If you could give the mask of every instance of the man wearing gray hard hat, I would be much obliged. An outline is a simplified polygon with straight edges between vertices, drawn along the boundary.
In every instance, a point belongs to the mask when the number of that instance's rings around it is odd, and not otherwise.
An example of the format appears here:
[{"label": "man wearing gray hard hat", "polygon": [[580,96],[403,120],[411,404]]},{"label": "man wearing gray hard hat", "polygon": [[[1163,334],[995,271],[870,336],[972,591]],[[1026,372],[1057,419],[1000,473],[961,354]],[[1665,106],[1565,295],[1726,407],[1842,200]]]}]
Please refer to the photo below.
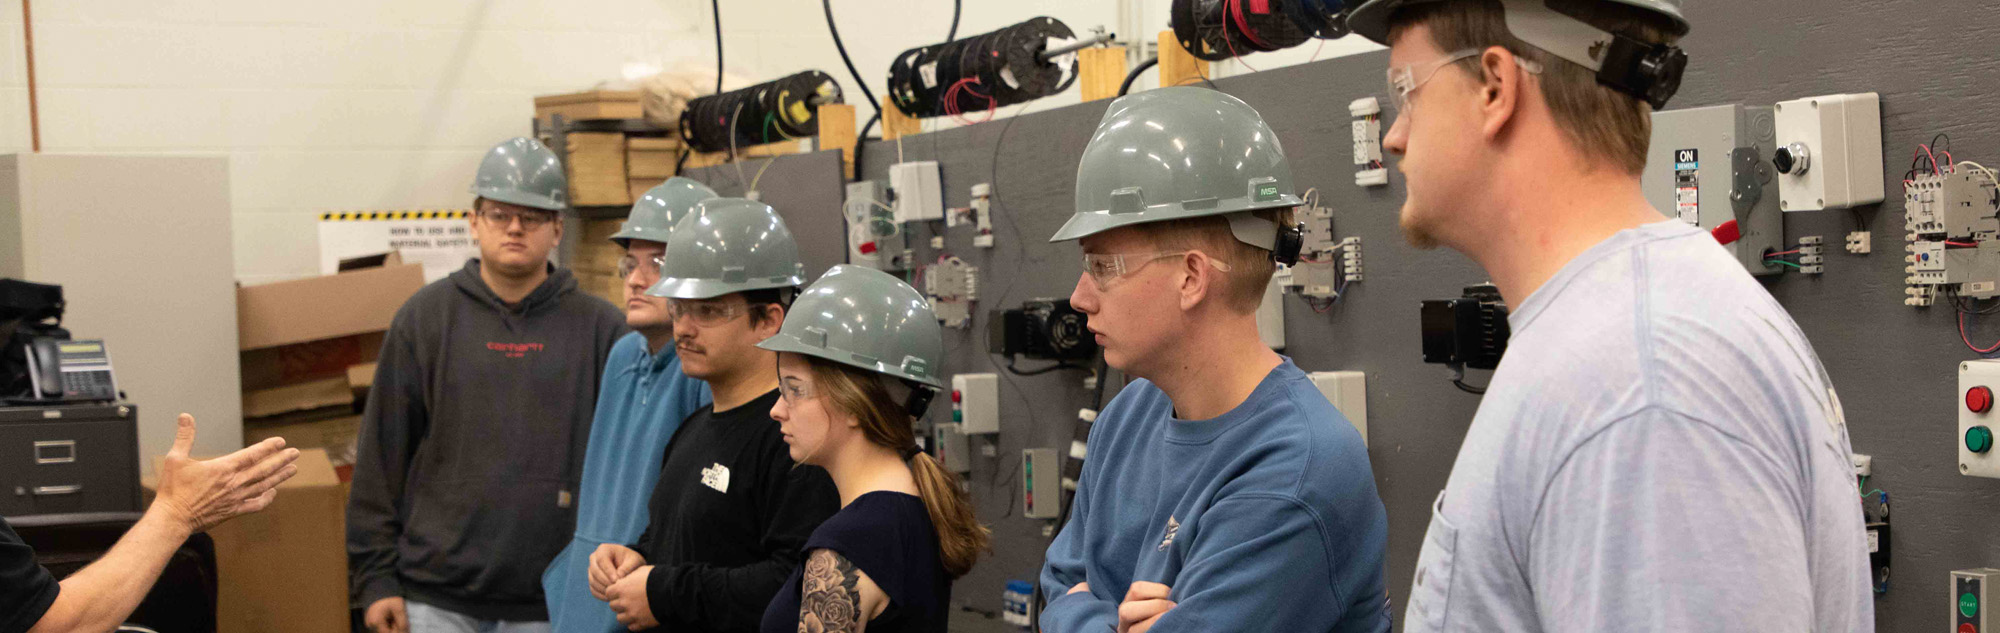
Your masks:
[{"label": "man wearing gray hard hat", "polygon": [[1040,619],[1044,632],[1249,631],[1384,633],[1390,629],[1383,576],[1387,525],[1362,437],[1292,361],[1262,344],[1255,317],[1277,264],[1296,261],[1300,236],[1284,216],[1300,203],[1284,151],[1260,114],[1239,99],[1213,90],[1181,87],[1153,90],[1119,98],[1108,107],[1077,168],[1076,211],[1051,241],[1080,241],[1083,268],[1069,301],[1084,314],[1108,364],[1140,380],[1121,390],[1096,420],[1068,522],[1047,551],[1040,588],[1049,601]]},{"label": "man wearing gray hard hat", "polygon": [[602,544],[632,542],[646,526],[646,504],[656,482],[664,448],[686,418],[711,400],[707,384],[683,374],[674,343],[674,326],[667,300],[646,293],[658,281],[667,239],[675,223],[690,213],[695,204],[717,196],[702,183],[678,175],[646,192],[632,207],[620,230],[609,238],[626,250],[619,268],[624,290],[626,324],[635,330],[617,342],[606,365],[584,460],[575,532],[571,542],[542,575],[553,630],[603,632],[617,629],[615,616],[601,596],[592,595],[588,574],[589,556]]},{"label": "man wearing gray hard hat", "polygon": [[423,288],[398,310],[384,341],[362,426],[347,517],[347,535],[352,591],[369,627],[378,633],[483,631],[530,633],[550,630],[540,575],[565,544],[574,520],[578,474],[601,375],[612,346],[627,330],[623,313],[603,300],[580,293],[570,272],[556,267],[548,259],[560,238],[568,194],[562,164],[550,150],[530,138],[514,138],[491,149],[482,160],[472,188],[476,210],[470,221],[481,254],[460,270]]},{"label": "man wearing gray hard hat", "polygon": [[1674,43],[1690,30],[1678,0],[1369,0],[1349,16],[1354,32],[1390,47],[1388,79],[1399,115],[1383,141],[1409,182],[1400,224],[1417,247],[1449,246],[1484,266],[1510,307],[1511,338],[1432,513],[1404,618],[1405,631],[1869,631],[1874,628],[1869,569],[1842,411],[1827,375],[1797,325],[1713,236],[1650,207],[1639,186],[1650,142],[1650,114],[1674,94],[1688,58]]},{"label": "man wearing gray hard hat", "polygon": [[593,594],[605,599],[621,625],[632,631],[665,630],[686,633],[756,631],[766,606],[800,562],[801,549],[814,529],[840,507],[837,492],[823,468],[794,464],[771,410],[779,398],[775,353],[757,346],[778,332],[805,272],[793,237],[773,208],[760,202],[738,198],[713,198],[697,203],[670,233],[658,281],[647,293],[668,299],[682,372],[708,384],[714,402],[685,419],[662,457],[650,499],[645,531],[628,544],[602,544],[590,557],[588,580]]}]

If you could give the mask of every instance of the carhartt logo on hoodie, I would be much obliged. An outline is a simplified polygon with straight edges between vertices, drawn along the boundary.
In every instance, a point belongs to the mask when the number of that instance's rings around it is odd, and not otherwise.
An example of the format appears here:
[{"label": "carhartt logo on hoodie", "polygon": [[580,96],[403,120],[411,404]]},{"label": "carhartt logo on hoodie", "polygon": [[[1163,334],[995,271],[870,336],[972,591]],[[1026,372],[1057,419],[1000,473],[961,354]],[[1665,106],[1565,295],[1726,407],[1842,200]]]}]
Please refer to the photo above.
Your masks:
[{"label": "carhartt logo on hoodie", "polygon": [[503,353],[508,358],[523,358],[528,352],[541,352],[544,348],[544,343],[511,343],[490,342],[486,343],[487,349]]}]

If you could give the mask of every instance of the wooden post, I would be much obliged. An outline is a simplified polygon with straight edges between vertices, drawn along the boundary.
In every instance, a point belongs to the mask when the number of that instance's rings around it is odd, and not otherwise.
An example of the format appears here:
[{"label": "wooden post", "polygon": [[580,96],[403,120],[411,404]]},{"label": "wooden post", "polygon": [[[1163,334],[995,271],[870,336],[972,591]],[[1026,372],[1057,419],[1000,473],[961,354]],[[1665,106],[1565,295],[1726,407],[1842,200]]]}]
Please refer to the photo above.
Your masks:
[{"label": "wooden post", "polygon": [[857,141],[856,107],[848,104],[823,104],[818,107],[818,150],[837,149],[841,152],[841,158],[846,179],[852,180],[855,176],[854,152]]},{"label": "wooden post", "polygon": [[1197,59],[1180,45],[1172,30],[1162,30],[1158,37],[1159,62],[1158,67],[1161,87],[1181,86],[1199,82],[1209,74],[1208,62]]},{"label": "wooden post", "polygon": [[1116,97],[1126,74],[1126,49],[1120,45],[1085,49],[1078,52],[1079,84],[1083,102]]},{"label": "wooden post", "polygon": [[882,100],[881,107],[882,117],[880,122],[883,140],[893,140],[902,136],[921,133],[922,129],[921,120],[904,115],[886,96]]}]

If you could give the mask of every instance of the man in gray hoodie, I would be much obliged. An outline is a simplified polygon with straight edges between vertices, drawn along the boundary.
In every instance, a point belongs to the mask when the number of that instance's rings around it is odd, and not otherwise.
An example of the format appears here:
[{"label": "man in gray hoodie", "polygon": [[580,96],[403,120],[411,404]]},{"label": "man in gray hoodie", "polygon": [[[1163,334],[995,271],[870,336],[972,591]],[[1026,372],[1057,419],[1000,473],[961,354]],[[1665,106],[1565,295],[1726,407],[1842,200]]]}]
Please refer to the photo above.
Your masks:
[{"label": "man in gray hoodie", "polygon": [[601,375],[613,343],[627,331],[622,313],[606,302],[580,293],[571,272],[554,267],[547,258],[563,234],[559,218],[568,198],[563,168],[554,154],[534,140],[518,137],[493,148],[483,160],[473,187],[477,210],[470,221],[481,255],[453,274],[422,289],[399,310],[386,337],[359,441],[347,522],[352,592],[375,633],[542,632],[550,630],[539,576],[568,540],[575,518],[576,489]]}]

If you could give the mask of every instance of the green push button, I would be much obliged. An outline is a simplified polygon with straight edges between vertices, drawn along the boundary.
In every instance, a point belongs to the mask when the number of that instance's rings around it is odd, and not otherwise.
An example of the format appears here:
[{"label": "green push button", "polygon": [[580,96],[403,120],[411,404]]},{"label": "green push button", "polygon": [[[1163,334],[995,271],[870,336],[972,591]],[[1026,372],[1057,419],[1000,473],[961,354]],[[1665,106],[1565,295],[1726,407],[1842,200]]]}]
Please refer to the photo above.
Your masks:
[{"label": "green push button", "polygon": [[1967,618],[1971,618],[1976,616],[1979,607],[1977,597],[1972,593],[1969,592],[1961,594],[1959,598],[1959,610],[1962,615]]},{"label": "green push button", "polygon": [[1992,448],[1994,440],[1992,432],[1985,426],[1975,426],[1968,428],[1964,436],[1964,442],[1967,449],[1974,453],[1986,453]]}]

